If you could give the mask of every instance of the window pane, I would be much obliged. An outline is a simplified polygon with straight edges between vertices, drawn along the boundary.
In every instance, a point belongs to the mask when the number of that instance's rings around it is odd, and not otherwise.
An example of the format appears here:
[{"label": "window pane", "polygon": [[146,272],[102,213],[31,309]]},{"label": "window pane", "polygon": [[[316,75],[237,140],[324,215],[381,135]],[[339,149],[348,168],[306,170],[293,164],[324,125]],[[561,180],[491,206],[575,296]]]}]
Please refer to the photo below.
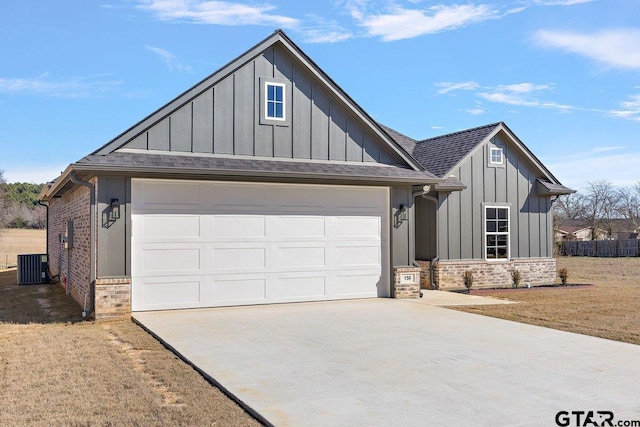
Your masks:
[{"label": "window pane", "polygon": [[275,89],[275,100],[278,101],[282,102],[283,100],[283,87],[281,86],[276,86]]},{"label": "window pane", "polygon": [[497,232],[497,223],[494,221],[487,221],[486,228],[487,228],[486,231],[489,232]]},{"label": "window pane", "polygon": [[497,257],[496,254],[496,248],[487,248],[487,258],[489,259],[493,259]]},{"label": "window pane", "polygon": [[499,236],[494,236],[496,237],[497,245],[502,246],[507,246],[507,241],[508,239],[506,235],[497,235]]},{"label": "window pane", "polygon": [[503,248],[499,247],[498,249],[497,258],[507,258],[507,248]]},{"label": "window pane", "polygon": [[487,246],[496,246],[497,244],[497,236],[493,235],[487,235],[486,238],[486,242]]},{"label": "window pane", "polygon": [[275,106],[276,108],[275,113],[275,117],[282,118],[283,116],[283,104],[281,103],[276,103]]},{"label": "window pane", "polygon": [[271,85],[267,85],[267,99],[270,101],[274,100],[275,96],[274,97],[275,86]]},{"label": "window pane", "polygon": [[274,103],[272,102],[268,102],[267,105],[267,116],[270,117],[275,117],[275,112]]},{"label": "window pane", "polygon": [[486,211],[486,218],[489,219],[495,219],[496,217],[496,209],[494,208],[487,208]]},{"label": "window pane", "polygon": [[498,213],[498,218],[501,219],[507,219],[508,217],[508,210],[506,209],[497,209]]},{"label": "window pane", "polygon": [[498,221],[498,230],[501,232],[508,232],[508,221]]}]

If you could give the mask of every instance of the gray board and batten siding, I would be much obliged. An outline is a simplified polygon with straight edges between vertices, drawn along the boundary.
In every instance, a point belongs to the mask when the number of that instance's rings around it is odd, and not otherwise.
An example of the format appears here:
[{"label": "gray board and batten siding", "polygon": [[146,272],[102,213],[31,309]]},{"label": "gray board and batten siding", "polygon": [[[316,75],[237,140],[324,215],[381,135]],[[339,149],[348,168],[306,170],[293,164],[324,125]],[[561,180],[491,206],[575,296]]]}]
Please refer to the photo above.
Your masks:
[{"label": "gray board and batten siding", "polygon": [[[416,258],[427,260],[437,255],[441,259],[463,260],[468,259],[484,259],[484,205],[510,206],[510,258],[553,257],[551,202],[549,195],[541,195],[537,192],[540,175],[536,168],[509,139],[502,131],[488,141],[480,145],[448,172],[467,186],[466,190],[438,194],[438,210],[434,213],[435,203],[424,199],[418,199]],[[488,160],[488,146],[504,148],[504,166],[490,166]]]},{"label": "gray board and batten siding", "polygon": [[[120,148],[183,153],[199,153],[205,155],[233,155],[333,161],[368,162],[387,164],[407,164],[399,155],[386,148],[384,143],[371,133],[358,117],[348,111],[341,101],[329,95],[316,78],[306,71],[306,67],[290,55],[285,48],[278,43],[274,43],[232,73],[219,80],[169,114],[159,119],[128,142],[124,143]],[[265,79],[286,83],[287,120],[282,123],[270,123],[261,119],[263,115],[262,94]]]}]

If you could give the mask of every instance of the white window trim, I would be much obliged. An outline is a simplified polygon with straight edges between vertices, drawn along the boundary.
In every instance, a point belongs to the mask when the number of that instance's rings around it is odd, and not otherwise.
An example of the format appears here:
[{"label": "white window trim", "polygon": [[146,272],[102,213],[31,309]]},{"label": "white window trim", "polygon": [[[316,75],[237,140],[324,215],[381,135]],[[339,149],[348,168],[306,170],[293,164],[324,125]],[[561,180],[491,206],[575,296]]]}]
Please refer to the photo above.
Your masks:
[{"label": "white window trim", "polygon": [[[265,120],[286,122],[286,84],[269,81],[264,81],[264,118]],[[272,117],[268,115],[268,105],[269,101],[268,96],[268,86],[277,86],[282,88],[283,99],[282,103],[283,117]]]},{"label": "white window trim", "polygon": [[[500,147],[493,147],[489,146],[488,160],[490,165],[494,165],[496,166],[503,165],[504,163],[504,149]],[[500,152],[500,161],[498,162],[494,162],[493,160],[493,156],[494,150],[496,150]]]},{"label": "white window trim", "polygon": [[[511,224],[511,211],[509,205],[491,204],[483,205],[483,237],[482,246],[484,255],[484,259],[489,262],[505,262],[511,260],[511,233],[512,229]],[[487,217],[486,213],[488,208],[494,208],[507,209],[508,232],[491,232],[491,234],[500,235],[507,235],[507,258],[487,258],[487,231],[486,227],[487,221]]]}]

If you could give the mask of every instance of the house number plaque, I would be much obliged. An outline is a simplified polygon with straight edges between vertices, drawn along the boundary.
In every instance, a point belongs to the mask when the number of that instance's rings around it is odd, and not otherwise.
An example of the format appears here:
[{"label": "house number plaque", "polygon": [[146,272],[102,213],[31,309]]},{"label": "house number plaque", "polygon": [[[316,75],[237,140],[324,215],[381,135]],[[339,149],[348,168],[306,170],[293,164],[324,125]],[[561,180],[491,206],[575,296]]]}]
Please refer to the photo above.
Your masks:
[{"label": "house number plaque", "polygon": [[400,274],[400,284],[413,284],[417,283],[416,276],[416,274],[412,273],[404,273]]}]

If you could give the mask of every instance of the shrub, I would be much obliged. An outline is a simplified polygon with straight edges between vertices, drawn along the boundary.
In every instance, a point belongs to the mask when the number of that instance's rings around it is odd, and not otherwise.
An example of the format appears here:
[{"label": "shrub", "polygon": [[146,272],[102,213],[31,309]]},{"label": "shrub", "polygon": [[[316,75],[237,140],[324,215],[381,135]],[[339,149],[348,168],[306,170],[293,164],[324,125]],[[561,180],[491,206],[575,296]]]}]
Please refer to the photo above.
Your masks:
[{"label": "shrub", "polygon": [[560,279],[563,286],[566,286],[567,284],[568,272],[567,268],[562,268],[558,271],[558,275]]},{"label": "shrub", "polygon": [[467,293],[470,294],[471,287],[473,286],[473,272],[470,270],[466,270],[462,275],[464,285],[467,289]]},{"label": "shrub", "polygon": [[514,269],[511,273],[512,283],[512,287],[514,288],[518,288],[522,278],[521,274],[518,269]]}]

